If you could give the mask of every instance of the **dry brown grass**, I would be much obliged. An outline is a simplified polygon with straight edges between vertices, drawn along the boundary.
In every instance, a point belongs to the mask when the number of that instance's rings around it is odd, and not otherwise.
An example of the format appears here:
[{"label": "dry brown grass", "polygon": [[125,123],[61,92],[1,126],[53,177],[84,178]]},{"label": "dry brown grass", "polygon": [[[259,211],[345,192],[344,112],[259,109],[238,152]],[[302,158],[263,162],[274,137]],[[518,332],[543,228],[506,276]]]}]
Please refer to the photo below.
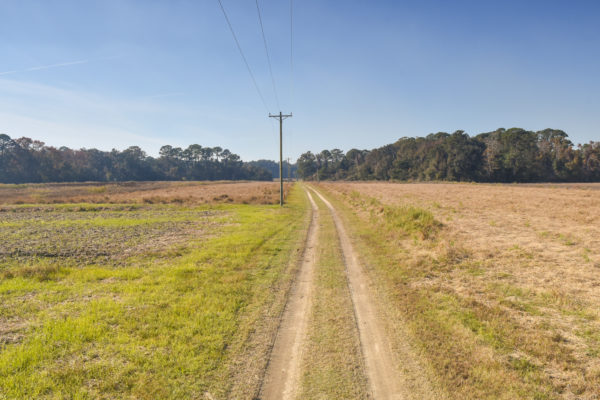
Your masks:
[{"label": "dry brown grass", "polygon": [[[397,301],[406,317],[417,322],[428,317],[414,314],[416,309],[428,313],[428,307],[439,307],[436,315],[448,318],[441,323],[453,334],[445,339],[441,333],[421,336],[428,352],[436,368],[448,361],[453,371],[443,371],[450,385],[464,384],[463,389],[453,388],[453,392],[468,396],[508,396],[511,390],[520,397],[537,398],[595,399],[600,396],[600,202],[600,184],[534,185],[332,183],[321,185],[354,210],[363,222],[386,217],[377,210],[379,205],[419,207],[431,212],[444,226],[432,240],[419,240],[387,232],[387,239],[395,244],[387,247],[389,263],[397,262],[396,289]],[[425,303],[416,305],[417,293],[431,296]],[[487,382],[488,388],[483,385],[476,390],[477,382]]]},{"label": "dry brown grass", "polygon": [[[276,204],[279,200],[279,184],[275,182],[230,182],[220,181],[218,182],[135,182],[101,183],[94,182],[80,183],[63,183],[41,184],[7,185],[0,184],[0,204],[43,204],[66,203],[118,203],[181,204],[228,203],[245,204]],[[291,185],[287,182],[284,187],[285,196],[289,191]]]}]

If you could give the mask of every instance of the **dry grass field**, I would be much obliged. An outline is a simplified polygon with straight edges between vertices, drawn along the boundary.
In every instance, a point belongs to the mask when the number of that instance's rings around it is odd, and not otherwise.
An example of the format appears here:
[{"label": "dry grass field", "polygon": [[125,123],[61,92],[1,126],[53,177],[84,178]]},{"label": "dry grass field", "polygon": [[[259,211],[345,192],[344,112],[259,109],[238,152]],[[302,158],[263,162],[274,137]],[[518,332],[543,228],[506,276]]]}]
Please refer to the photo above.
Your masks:
[{"label": "dry grass field", "polygon": [[371,183],[323,183],[319,185],[342,211],[354,235],[364,262],[386,301],[390,302],[391,315],[397,324],[408,328],[435,376],[451,398],[531,398],[596,399],[600,397],[600,195],[600,184],[535,185],[415,184]]},{"label": "dry grass field", "polygon": [[[203,204],[226,203],[249,204],[276,204],[279,200],[279,184],[274,182],[178,182],[162,181],[160,182],[78,183],[26,184],[19,185],[0,184],[0,205],[13,204],[101,203],[129,204],[134,203],[157,204]],[[291,187],[287,182],[284,189],[287,193]]]}]

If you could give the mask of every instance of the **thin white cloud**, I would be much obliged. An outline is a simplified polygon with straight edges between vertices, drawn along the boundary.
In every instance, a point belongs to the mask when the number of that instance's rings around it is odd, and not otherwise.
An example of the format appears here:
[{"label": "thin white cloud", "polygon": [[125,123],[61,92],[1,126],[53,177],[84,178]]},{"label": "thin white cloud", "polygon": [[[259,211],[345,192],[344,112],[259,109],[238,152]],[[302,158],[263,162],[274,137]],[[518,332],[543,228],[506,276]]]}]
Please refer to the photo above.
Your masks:
[{"label": "thin white cloud", "polygon": [[23,70],[12,70],[8,71],[0,72],[0,76],[4,75],[13,74],[19,72],[35,71],[54,68],[61,67],[69,66],[88,63],[90,60],[78,60],[76,61],[72,61],[60,63],[46,65],[30,67]]},{"label": "thin white cloud", "polygon": [[87,60],[79,60],[77,61],[66,62],[60,63],[47,65],[39,66],[28,68],[24,71],[33,71],[47,69],[59,67],[69,66],[73,65],[84,64],[90,62]]},{"label": "thin white cloud", "polygon": [[[248,125],[248,120],[241,116],[233,117],[200,104],[173,104],[162,102],[160,98],[134,97],[130,98],[44,84],[36,82],[16,80],[0,77],[0,132],[5,132],[12,137],[28,136],[56,146],[65,145],[72,148],[95,147],[104,150],[115,148],[122,149],[132,145],[139,145],[150,154],[158,154],[159,147],[167,143],[176,146],[187,146],[187,144],[200,142],[210,146],[220,146],[239,153],[240,140],[223,133],[220,128],[223,122],[233,123],[240,127]],[[155,95],[178,95],[179,92],[155,93]]]},{"label": "thin white cloud", "polygon": [[168,97],[181,96],[185,94],[186,93],[180,92],[173,92],[171,93],[157,94],[144,97],[147,99],[152,99]]},{"label": "thin white cloud", "polygon": [[63,88],[37,83],[11,80],[0,78],[0,132],[5,132],[14,137],[27,136],[42,140],[55,145],[65,145],[76,148],[85,147],[95,147],[107,150],[114,148],[125,148],[132,145],[140,145],[152,153],[157,153],[160,146],[174,140],[167,138],[161,138],[153,128],[146,123],[153,118],[160,122],[162,118],[168,119],[176,115],[178,120],[191,113],[180,107],[175,108],[139,99],[124,99],[116,97],[107,97],[93,93]]},{"label": "thin white cloud", "polygon": [[66,145],[78,148],[98,147],[107,150],[114,148],[123,148],[134,145],[148,146],[153,148],[164,144],[166,140],[146,135],[123,127],[111,125],[101,125],[78,120],[54,121],[43,118],[12,113],[0,112],[0,118],[3,124],[3,129],[13,137],[26,136],[47,141],[56,146]]}]

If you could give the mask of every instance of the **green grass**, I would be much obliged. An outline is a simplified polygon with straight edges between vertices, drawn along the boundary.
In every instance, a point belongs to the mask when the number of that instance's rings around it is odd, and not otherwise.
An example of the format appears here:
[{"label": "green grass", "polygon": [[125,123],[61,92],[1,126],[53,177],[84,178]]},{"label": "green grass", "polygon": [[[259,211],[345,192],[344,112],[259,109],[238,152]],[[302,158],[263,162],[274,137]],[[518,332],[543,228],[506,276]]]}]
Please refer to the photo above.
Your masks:
[{"label": "green grass", "polygon": [[372,197],[363,196],[358,192],[354,191],[349,194],[348,199],[353,206],[369,212],[372,218],[378,218],[379,223],[383,223],[387,229],[399,233],[418,239],[426,239],[433,238],[438,231],[443,227],[443,224],[434,218],[433,213],[423,208],[410,205],[394,206],[386,205],[377,199]]},{"label": "green grass", "polygon": [[8,256],[3,260],[4,270],[11,272],[0,279],[0,398],[12,399],[183,398],[204,398],[206,391],[216,398],[224,398],[233,384],[230,367],[251,333],[247,326],[250,317],[269,305],[268,289],[289,278],[285,273],[303,233],[306,204],[302,194],[296,189],[291,193],[287,207],[268,206],[227,205],[187,208],[172,206],[144,206],[137,218],[95,216],[97,205],[81,205],[91,217],[84,220],[71,219],[67,211],[55,208],[62,218],[45,222],[58,233],[67,225],[83,225],[77,234],[85,234],[90,230],[109,227],[114,240],[120,240],[118,232],[133,225],[158,226],[167,220],[187,225],[195,223],[198,216],[202,215],[202,234],[188,236],[174,247],[170,241],[162,247],[160,242],[124,259],[117,265],[96,260],[92,262],[66,257],[38,257],[24,261]]}]

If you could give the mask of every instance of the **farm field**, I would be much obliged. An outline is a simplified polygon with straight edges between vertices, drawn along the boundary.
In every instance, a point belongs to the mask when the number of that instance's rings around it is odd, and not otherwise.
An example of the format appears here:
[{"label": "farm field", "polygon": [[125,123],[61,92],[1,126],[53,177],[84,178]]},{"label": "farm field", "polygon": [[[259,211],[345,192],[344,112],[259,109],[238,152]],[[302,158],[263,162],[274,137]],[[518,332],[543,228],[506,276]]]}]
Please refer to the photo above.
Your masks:
[{"label": "farm field", "polygon": [[596,399],[600,392],[600,184],[541,185],[421,184],[342,182],[287,184],[285,207],[279,208],[277,183],[138,182],[122,184],[0,185],[0,356],[0,399],[111,398],[284,399]]},{"label": "farm field", "polygon": [[0,399],[117,398],[155,399],[160,398],[253,397],[260,383],[254,378],[265,368],[267,350],[291,280],[306,229],[306,200],[298,188],[287,192],[288,206],[242,203],[273,203],[278,200],[278,185],[269,183],[212,184],[154,183],[127,184],[11,185],[0,186],[0,348]]},{"label": "farm field", "polygon": [[[156,182],[134,182],[100,183],[95,182],[79,183],[16,184],[0,184],[0,204],[49,204],[72,203],[100,203],[121,204],[125,203],[166,204],[203,204],[226,203],[259,204],[276,204],[279,200],[279,184],[274,182],[239,182],[223,181],[219,182],[203,181],[186,182],[178,181],[158,181]],[[289,190],[290,185],[285,183],[285,191]]]},{"label": "farm field", "polygon": [[599,184],[547,185],[404,184],[382,183],[321,183],[317,188],[327,196],[341,213],[369,277],[377,288],[378,300],[384,305],[392,345],[401,356],[406,338],[421,356],[432,382],[446,393],[436,397],[470,399],[492,398],[571,399],[594,399],[600,396],[600,199]]}]

